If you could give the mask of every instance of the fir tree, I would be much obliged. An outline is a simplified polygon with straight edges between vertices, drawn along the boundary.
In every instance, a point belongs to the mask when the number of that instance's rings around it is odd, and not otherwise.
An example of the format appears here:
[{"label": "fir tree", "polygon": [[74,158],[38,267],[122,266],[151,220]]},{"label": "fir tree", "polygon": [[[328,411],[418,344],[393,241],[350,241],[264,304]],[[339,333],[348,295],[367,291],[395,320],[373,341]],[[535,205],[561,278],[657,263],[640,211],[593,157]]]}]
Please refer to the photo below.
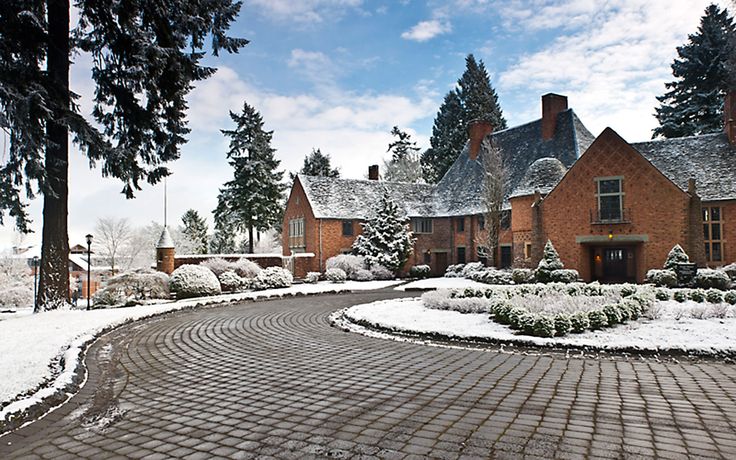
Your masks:
[{"label": "fir tree", "polygon": [[194,243],[194,254],[207,254],[209,243],[208,227],[205,219],[200,216],[197,211],[193,209],[188,209],[181,218],[183,226],[182,233]]},{"label": "fir tree", "polygon": [[706,9],[697,32],[688,36],[688,43],[677,48],[678,57],[674,61],[671,67],[675,80],[665,85],[668,90],[663,96],[657,97],[661,104],[656,110],[656,117],[661,125],[653,130],[653,137],[661,136],[671,138],[719,132],[723,129],[723,101],[733,76],[729,74],[728,65],[736,53],[733,41],[736,30],[733,21],[726,9],[722,10],[713,3]]},{"label": "fir tree", "polygon": [[[172,0],[163,5],[159,2],[122,2],[115,0],[75,1],[79,17],[78,27],[70,32],[70,0],[14,0],[0,2],[0,126],[10,134],[9,155],[0,168],[0,220],[7,209],[20,231],[29,232],[29,220],[23,195],[29,198],[41,193],[44,199],[41,264],[37,310],[57,308],[69,301],[68,245],[68,142],[70,137],[85,153],[91,164],[99,164],[103,175],[118,178],[124,183],[123,192],[129,199],[144,181],[154,184],[170,173],[164,164],[179,157],[179,149],[189,131],[186,125],[186,97],[195,82],[213,74],[215,69],[201,65],[205,52],[205,38],[211,38],[213,55],[222,51],[235,52],[248,41],[226,36],[242,4],[232,0],[195,1]],[[76,95],[71,91],[69,75],[71,58],[79,51],[90,53],[95,87],[93,125],[79,114]]]},{"label": "fir tree", "polygon": [[369,266],[380,265],[396,272],[404,265],[412,251],[414,240],[408,226],[408,221],[402,214],[396,204],[384,189],[383,194],[376,207],[371,218],[361,224],[363,228],[362,234],[357,237],[353,245],[353,252],[364,257],[366,262]]},{"label": "fir tree", "polygon": [[[338,168],[332,168],[330,156],[327,154],[323,154],[319,148],[315,149],[313,148],[311,153],[304,157],[303,167],[299,170],[297,174],[301,174],[309,176],[315,176],[337,178],[341,176]],[[290,173],[290,179],[293,180],[297,175],[293,173]]]},{"label": "fir tree", "polygon": [[235,252],[236,245],[235,241],[236,231],[233,225],[225,220],[221,220],[215,223],[215,230],[211,238],[209,246],[211,254],[230,254]]},{"label": "fir tree", "polygon": [[227,222],[239,230],[247,230],[249,245],[249,252],[253,253],[254,230],[264,231],[275,226],[279,221],[281,214],[282,198],[281,194],[285,187],[281,182],[284,172],[276,170],[281,162],[275,158],[275,151],[270,145],[273,132],[264,130],[262,117],[254,108],[245,103],[241,114],[230,112],[230,117],[236,124],[235,130],[222,130],[223,134],[230,138],[230,149],[227,154],[234,171],[234,179],[225,183],[218,196],[218,205],[214,212],[216,225]]},{"label": "fir tree", "polygon": [[507,124],[498,102],[498,96],[490,83],[490,79],[483,62],[477,62],[472,54],[469,54],[466,59],[466,69],[462,76],[458,81],[458,95],[462,103],[464,111],[464,118],[466,122],[478,119],[492,122],[495,130],[501,130],[506,128]]},{"label": "fir tree", "polygon": [[397,138],[389,144],[387,151],[391,153],[393,161],[400,160],[415,155],[420,150],[416,146],[416,142],[412,140],[410,134],[401,130],[396,126],[394,126],[391,131],[391,135]]},{"label": "fir tree", "polygon": [[551,275],[552,271],[564,268],[563,263],[552,243],[549,239],[543,249],[543,256],[538,265],[536,272],[536,277],[539,282],[545,283],[551,280]]},{"label": "fir tree", "polygon": [[441,179],[460,154],[467,139],[466,122],[462,105],[458,93],[454,90],[447,93],[434,121],[430,143],[431,147],[424,152],[421,157],[422,174],[427,183],[436,183]]},{"label": "fir tree", "polygon": [[419,149],[411,138],[410,134],[394,126],[390,133],[397,138],[389,144],[387,151],[392,154],[391,159],[384,162],[384,178],[389,181],[413,183],[422,182],[422,176],[420,159],[417,153]]},{"label": "fir tree", "polygon": [[674,270],[678,263],[690,263],[689,257],[684,250],[679,244],[676,244],[671,250],[668,255],[664,264],[664,269],[670,269]]}]

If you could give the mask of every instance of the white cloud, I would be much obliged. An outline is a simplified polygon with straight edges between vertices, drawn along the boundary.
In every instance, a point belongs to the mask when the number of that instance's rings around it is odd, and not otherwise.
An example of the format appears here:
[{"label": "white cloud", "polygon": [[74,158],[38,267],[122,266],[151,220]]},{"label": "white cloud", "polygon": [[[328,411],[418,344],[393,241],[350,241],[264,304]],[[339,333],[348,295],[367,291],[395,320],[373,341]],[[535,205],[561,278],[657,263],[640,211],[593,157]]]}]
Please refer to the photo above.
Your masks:
[{"label": "white cloud", "polygon": [[300,24],[317,24],[330,20],[339,18],[347,11],[351,9],[359,11],[363,0],[250,0],[243,9],[246,10],[254,9],[271,20],[292,22]]},{"label": "white cloud", "polygon": [[404,39],[420,42],[424,42],[442,34],[448,33],[452,31],[451,24],[447,21],[442,21],[438,19],[431,19],[433,20],[422,21],[413,26],[411,29],[402,33],[401,36]]}]

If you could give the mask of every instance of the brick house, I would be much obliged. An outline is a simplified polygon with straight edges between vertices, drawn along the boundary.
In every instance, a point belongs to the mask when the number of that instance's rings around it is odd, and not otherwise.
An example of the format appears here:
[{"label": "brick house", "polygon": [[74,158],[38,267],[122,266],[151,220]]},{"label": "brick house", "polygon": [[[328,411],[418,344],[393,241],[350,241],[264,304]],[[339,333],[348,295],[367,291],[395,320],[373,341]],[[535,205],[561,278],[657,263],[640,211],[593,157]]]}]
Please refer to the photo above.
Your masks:
[{"label": "brick house", "polygon": [[377,167],[371,167],[368,181],[301,176],[295,179],[284,216],[283,254],[302,252],[315,253],[312,270],[324,270],[325,259],[349,250],[378,196],[386,189],[410,219],[417,241],[407,265],[429,264],[434,274],[442,274],[449,264],[481,260],[477,240],[484,227],[482,199],[484,138],[501,150],[507,172],[505,214],[496,259],[501,267],[537,265],[545,241],[553,241],[566,267],[578,269],[585,280],[616,281],[642,281],[647,269],[661,266],[669,250],[676,244],[682,245],[699,265],[722,265],[736,260],[736,249],[730,250],[727,241],[735,237],[736,227],[726,226],[727,218],[736,212],[736,97],[733,92],[726,100],[726,133],[629,144],[608,127],[596,139],[567,105],[567,98],[553,93],[542,96],[542,118],[523,125],[495,132],[489,124],[479,121],[469,126],[469,140],[460,156],[437,185],[379,182]]}]

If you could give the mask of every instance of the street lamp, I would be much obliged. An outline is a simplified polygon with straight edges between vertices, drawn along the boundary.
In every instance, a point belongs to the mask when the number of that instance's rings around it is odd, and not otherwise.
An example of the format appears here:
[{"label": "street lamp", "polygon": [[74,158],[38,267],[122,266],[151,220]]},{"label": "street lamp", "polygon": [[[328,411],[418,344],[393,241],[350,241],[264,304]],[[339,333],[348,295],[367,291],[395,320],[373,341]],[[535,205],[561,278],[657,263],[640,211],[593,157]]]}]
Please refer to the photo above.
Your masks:
[{"label": "street lamp", "polygon": [[36,311],[37,307],[37,274],[39,263],[39,257],[35,255],[32,259],[32,263],[34,276],[34,311]]},{"label": "street lamp", "polygon": [[88,234],[84,237],[86,238],[88,252],[87,253],[88,270],[87,271],[87,310],[90,310],[90,305],[91,273],[91,246],[94,235]]}]

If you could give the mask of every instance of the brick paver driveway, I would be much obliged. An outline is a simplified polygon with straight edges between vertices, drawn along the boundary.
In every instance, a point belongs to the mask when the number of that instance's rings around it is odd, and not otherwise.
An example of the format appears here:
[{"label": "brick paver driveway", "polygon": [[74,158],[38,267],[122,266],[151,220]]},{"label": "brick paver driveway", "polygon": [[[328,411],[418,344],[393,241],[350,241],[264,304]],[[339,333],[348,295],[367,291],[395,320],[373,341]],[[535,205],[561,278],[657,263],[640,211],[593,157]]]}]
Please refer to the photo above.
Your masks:
[{"label": "brick paver driveway", "polygon": [[97,342],[90,352],[90,380],[76,397],[46,418],[0,440],[0,457],[97,458],[112,457],[183,458],[306,458],[319,457],[440,458],[503,457],[578,458],[583,457],[736,458],[736,367],[710,363],[660,363],[645,361],[566,359],[562,356],[532,356],[475,350],[443,348],[371,338],[339,331],[327,325],[327,314],[341,307],[400,294],[378,292],[269,301],[180,313],[119,330]]}]

